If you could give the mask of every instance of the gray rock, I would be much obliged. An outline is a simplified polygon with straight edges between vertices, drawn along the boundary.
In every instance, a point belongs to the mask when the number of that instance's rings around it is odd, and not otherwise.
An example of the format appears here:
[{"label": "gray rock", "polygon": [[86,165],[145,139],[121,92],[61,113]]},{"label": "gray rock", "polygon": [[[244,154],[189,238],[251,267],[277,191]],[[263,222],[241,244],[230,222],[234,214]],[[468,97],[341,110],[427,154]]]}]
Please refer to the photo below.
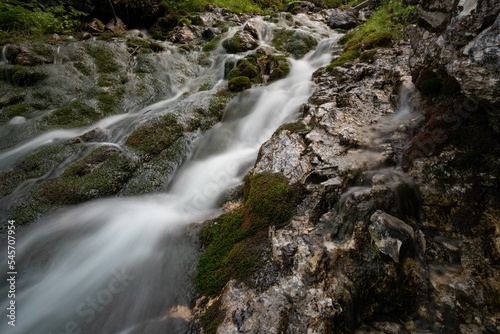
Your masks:
[{"label": "gray rock", "polygon": [[284,9],[285,12],[289,12],[293,14],[303,13],[307,13],[311,11],[316,7],[314,3],[307,1],[295,1],[286,5]]},{"label": "gray rock", "polygon": [[371,224],[369,227],[370,236],[380,251],[381,252],[389,256],[398,264],[400,260],[400,251],[403,246],[409,247],[413,243],[414,235],[414,229],[399,219],[381,211],[378,211],[370,217]]},{"label": "gray rock", "polygon": [[199,41],[195,34],[194,33],[189,27],[185,26],[178,26],[173,29],[170,34],[168,38],[168,40],[174,43],[186,44],[190,45],[195,44],[197,44]]},{"label": "gray rock", "polygon": [[357,26],[358,22],[358,11],[350,8],[344,9],[334,9],[329,12],[328,21],[328,25],[333,29],[351,29]]},{"label": "gray rock", "polygon": [[117,17],[111,19],[106,25],[105,29],[114,33],[119,34],[124,34],[127,30],[127,28],[125,24],[122,20]]},{"label": "gray rock", "polygon": [[254,18],[255,19],[248,20],[243,29],[246,32],[250,33],[250,34],[253,38],[257,40],[261,39],[261,37],[265,32],[266,26],[264,22],[262,20]]}]

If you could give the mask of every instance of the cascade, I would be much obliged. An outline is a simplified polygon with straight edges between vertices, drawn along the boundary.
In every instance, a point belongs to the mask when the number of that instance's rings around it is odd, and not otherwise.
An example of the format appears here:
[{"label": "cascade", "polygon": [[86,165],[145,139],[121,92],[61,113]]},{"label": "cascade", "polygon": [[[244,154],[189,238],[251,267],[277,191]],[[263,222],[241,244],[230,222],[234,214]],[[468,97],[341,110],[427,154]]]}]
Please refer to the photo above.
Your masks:
[{"label": "cascade", "polygon": [[[291,71],[287,77],[266,86],[256,86],[241,93],[228,105],[224,119],[196,141],[192,153],[175,173],[166,192],[144,196],[100,199],[79,205],[58,210],[18,236],[17,255],[19,270],[16,299],[18,321],[14,332],[5,321],[0,323],[0,333],[66,333],[72,332],[91,333],[172,333],[184,329],[189,318],[182,310],[189,310],[190,286],[187,278],[195,263],[197,251],[186,230],[193,223],[199,223],[220,213],[218,202],[225,192],[241,183],[242,178],[254,163],[260,147],[281,124],[295,120],[301,105],[307,101],[313,90],[311,75],[319,67],[328,64],[331,58],[331,49],[340,36],[321,24],[306,20],[306,15],[300,15],[304,21],[301,29],[319,30],[321,38],[317,48],[299,60],[291,59]],[[78,136],[96,127],[112,130],[113,134],[108,144],[120,147],[126,134],[120,128],[131,128],[151,116],[179,112],[187,103],[211,94],[226,82],[223,78],[225,58],[234,56],[222,54],[220,47],[213,52],[213,66],[205,73],[201,73],[172,91],[172,95],[160,102],[122,114],[107,117],[88,127],[49,131],[0,152],[0,168],[5,168],[34,149],[56,140]],[[207,92],[197,90],[207,77],[217,84]],[[1,296],[0,307],[6,309],[8,300]],[[183,92],[194,92],[186,99]]]}]

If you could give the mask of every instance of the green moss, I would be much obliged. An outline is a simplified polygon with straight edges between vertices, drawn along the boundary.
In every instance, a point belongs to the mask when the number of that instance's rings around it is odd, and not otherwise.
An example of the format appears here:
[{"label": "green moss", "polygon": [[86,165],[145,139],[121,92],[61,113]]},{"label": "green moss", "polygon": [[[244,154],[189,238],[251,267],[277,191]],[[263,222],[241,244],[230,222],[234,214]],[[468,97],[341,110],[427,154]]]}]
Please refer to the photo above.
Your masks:
[{"label": "green moss", "polygon": [[222,323],[225,317],[226,312],[221,309],[222,304],[219,298],[208,307],[203,315],[202,319],[202,323],[203,333],[208,334],[217,334],[217,329]]},{"label": "green moss", "polygon": [[230,91],[236,92],[240,92],[244,90],[252,87],[252,83],[248,77],[243,76],[240,76],[229,79],[228,83],[228,87]]},{"label": "green moss", "polygon": [[102,116],[94,107],[81,100],[76,100],[63,107],[55,110],[42,118],[42,129],[47,130],[53,128],[69,128],[80,127],[92,124]]},{"label": "green moss", "polygon": [[245,58],[238,61],[235,68],[231,70],[228,74],[228,80],[238,77],[246,77],[254,83],[260,83],[259,71],[255,65],[250,62],[248,58]]},{"label": "green moss", "polygon": [[131,39],[133,40],[128,40],[126,43],[127,46],[134,49],[135,50],[141,50],[139,51],[143,53],[162,52],[164,49],[164,47],[156,42],[140,39]]},{"label": "green moss", "polygon": [[104,147],[99,147],[87,156],[78,160],[67,168],[60,177],[60,178],[48,181],[41,186],[36,191],[36,197],[40,202],[52,205],[67,205],[80,203],[94,198],[115,195],[131,177],[137,166],[136,162],[125,154],[118,151],[114,148]]},{"label": "green moss", "polygon": [[176,140],[182,136],[184,130],[182,126],[178,121],[177,116],[171,114],[167,114],[146,123],[133,132],[126,141],[126,145],[144,155],[148,158],[158,155],[162,151],[172,145]]},{"label": "green moss", "polygon": [[416,7],[403,4],[403,0],[396,0],[389,2],[385,2],[377,10],[364,24],[349,32],[340,39],[339,43],[345,45],[344,51],[342,55],[331,63],[327,69],[331,70],[334,66],[338,66],[356,60],[358,56],[363,55],[361,61],[370,62],[373,58],[374,52],[368,52],[381,47],[391,47],[393,42],[403,38],[402,32],[404,27],[409,24],[415,22],[414,12]]},{"label": "green moss", "polygon": [[373,50],[363,51],[359,56],[360,61],[366,63],[370,63],[374,61],[374,57],[376,53],[377,49],[371,49]]},{"label": "green moss", "polygon": [[298,122],[287,123],[280,126],[276,131],[276,133],[287,130],[293,133],[300,133],[306,131],[307,128],[306,127],[302,122],[296,121]]},{"label": "green moss", "polygon": [[310,35],[304,32],[285,29],[280,29],[276,31],[272,41],[273,46],[278,50],[286,52],[290,54],[295,58],[300,58],[316,47],[317,43],[316,39]]},{"label": "green moss", "polygon": [[65,159],[79,151],[82,147],[78,145],[53,145],[40,148],[18,161],[12,169],[0,172],[0,197],[8,195],[18,186],[24,181],[33,178],[40,177],[51,170]]},{"label": "green moss", "polygon": [[231,213],[225,214],[203,227],[200,236],[201,243],[206,247],[204,252],[200,257],[194,279],[196,287],[203,294],[213,296],[217,294],[231,278],[246,282],[258,266],[266,241],[268,227],[272,225],[281,227],[288,223],[295,211],[296,206],[302,198],[300,186],[290,185],[282,174],[263,173],[246,178],[246,200],[243,207]]},{"label": "green moss", "polygon": [[110,46],[105,43],[101,43],[95,44],[91,44],[89,43],[85,44],[86,52],[94,58],[95,64],[99,73],[104,73],[115,74],[119,71],[123,69],[121,65],[116,61],[116,57]]},{"label": "green moss", "polygon": [[4,123],[9,121],[11,119],[16,116],[25,116],[30,112],[34,111],[34,107],[30,104],[26,103],[19,103],[17,104],[5,107],[0,110],[0,123]]},{"label": "green moss", "polygon": [[277,56],[271,55],[268,64],[269,77],[269,81],[267,82],[271,82],[276,81],[285,77],[290,73],[290,65],[286,57],[282,56]]},{"label": "green moss", "polygon": [[238,32],[233,35],[235,36],[226,39],[222,42],[222,46],[225,48],[228,53],[235,54],[241,52],[247,51],[243,46],[242,38],[240,32]]},{"label": "green moss", "polygon": [[16,86],[25,87],[33,86],[47,78],[47,74],[44,73],[41,68],[37,67],[26,67],[18,65],[14,65],[12,69],[12,77],[11,75],[12,84]]},{"label": "green moss", "polygon": [[214,37],[208,42],[203,46],[202,50],[206,52],[212,51],[215,50],[216,47],[218,42],[220,41],[220,35]]}]

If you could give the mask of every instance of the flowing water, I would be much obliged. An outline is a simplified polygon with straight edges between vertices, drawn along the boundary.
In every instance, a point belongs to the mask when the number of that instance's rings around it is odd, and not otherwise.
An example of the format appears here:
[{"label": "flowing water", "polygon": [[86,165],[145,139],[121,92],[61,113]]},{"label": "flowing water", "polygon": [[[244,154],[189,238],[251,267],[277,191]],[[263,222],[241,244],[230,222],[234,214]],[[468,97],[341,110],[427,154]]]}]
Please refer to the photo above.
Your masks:
[{"label": "flowing water", "polygon": [[[331,58],[331,48],[340,36],[323,25],[306,20],[305,16],[298,17],[305,21],[300,29],[309,29],[322,38],[316,50],[299,60],[292,60],[291,72],[286,78],[266,86],[257,86],[242,93],[228,105],[224,119],[196,141],[191,155],[177,171],[165,192],[139,197],[101,199],[57,211],[18,235],[17,256],[18,269],[16,301],[17,320],[16,327],[11,327],[4,321],[0,322],[0,333],[123,333],[168,333],[185,332],[189,321],[190,289],[188,275],[192,270],[197,254],[192,238],[188,236],[187,227],[219,213],[218,204],[225,192],[239,184],[256,159],[259,148],[272,134],[278,126],[295,118],[302,104],[306,102],[313,89],[311,77],[314,70],[327,64]],[[49,131],[1,152],[1,168],[7,166],[34,149],[59,138],[71,138],[96,127],[110,130],[114,134],[108,144],[120,146],[127,134],[123,130],[151,116],[179,111],[187,102],[210,94],[223,85],[224,59],[232,56],[221,53],[220,48],[213,52],[213,66],[205,72],[193,77],[175,90],[170,97],[153,105],[106,118],[87,128]],[[216,87],[210,91],[194,93],[186,100],[182,93],[200,85],[207,76],[211,77]],[[2,293],[1,309],[6,310],[8,301]],[[262,35],[267,37],[273,26],[268,23]]]}]

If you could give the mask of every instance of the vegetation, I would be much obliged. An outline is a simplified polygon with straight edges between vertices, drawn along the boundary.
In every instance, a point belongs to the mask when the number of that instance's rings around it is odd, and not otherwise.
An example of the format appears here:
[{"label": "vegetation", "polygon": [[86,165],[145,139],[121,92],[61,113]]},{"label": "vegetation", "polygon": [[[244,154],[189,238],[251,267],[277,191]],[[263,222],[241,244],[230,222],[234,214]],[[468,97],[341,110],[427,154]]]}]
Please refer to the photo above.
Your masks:
[{"label": "vegetation", "polygon": [[70,6],[59,5],[55,6],[40,6],[36,0],[4,0],[0,2],[0,30],[6,37],[13,32],[28,35],[37,35],[55,33],[66,33],[75,31],[80,24],[82,18],[88,14],[77,10]]},{"label": "vegetation", "polygon": [[171,114],[167,114],[152,120],[141,126],[130,135],[126,142],[127,146],[149,158],[157,155],[162,151],[172,145],[176,140],[182,136],[184,130],[182,126],[178,121],[177,116]]},{"label": "vegetation", "polygon": [[285,29],[281,29],[276,31],[272,41],[273,46],[278,50],[286,52],[290,54],[295,58],[300,58],[313,49],[318,44],[315,38],[304,32]]},{"label": "vegetation", "polygon": [[245,205],[234,212],[225,214],[203,227],[201,234],[201,242],[206,248],[199,260],[194,280],[196,286],[199,292],[212,297],[217,294],[231,278],[248,282],[249,278],[259,263],[260,256],[266,243],[268,227],[272,225],[281,227],[288,223],[294,212],[296,206],[301,199],[302,192],[298,185],[290,185],[282,174],[262,173],[246,178],[245,187]]},{"label": "vegetation", "polygon": [[402,32],[404,27],[409,24],[415,22],[414,12],[416,7],[409,5],[404,5],[402,0],[392,0],[394,1],[384,0],[380,8],[362,25],[348,33],[340,39],[340,43],[345,45],[343,54],[332,62],[326,69],[331,70],[334,66],[338,66],[356,60],[362,54],[361,61],[372,61],[376,49],[386,47],[390,47],[394,41],[403,38]]},{"label": "vegetation", "polygon": [[116,194],[131,177],[137,166],[135,162],[130,157],[114,148],[104,147],[99,147],[87,156],[78,160],[66,169],[58,179],[48,181],[39,188],[36,192],[36,196],[40,201],[53,205],[67,205],[80,203],[94,198],[108,196]]}]

